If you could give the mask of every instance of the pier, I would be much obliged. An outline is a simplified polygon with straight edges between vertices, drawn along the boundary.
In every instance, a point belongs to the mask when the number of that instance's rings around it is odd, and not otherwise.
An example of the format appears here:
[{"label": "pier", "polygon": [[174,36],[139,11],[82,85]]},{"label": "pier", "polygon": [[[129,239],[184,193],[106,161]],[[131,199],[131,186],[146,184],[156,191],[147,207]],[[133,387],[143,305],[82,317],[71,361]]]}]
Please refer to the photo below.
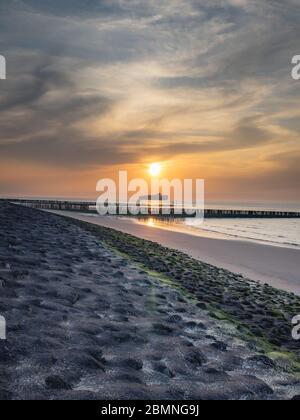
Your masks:
[{"label": "pier", "polygon": [[[7,199],[6,201],[32,208],[45,210],[64,211],[71,211],[92,214],[97,214],[96,205],[96,201],[79,201],[45,200]],[[282,218],[300,218],[300,212],[256,210],[244,210],[204,209],[204,218],[263,218],[267,219]],[[144,212],[136,217],[144,216],[172,218],[196,218],[195,214],[191,215],[188,208],[184,213],[179,215],[177,214],[174,206],[169,206],[168,211],[168,215],[164,214],[165,206],[157,204],[159,205],[150,206],[140,205],[140,209]],[[131,216],[127,205],[121,204],[110,204],[116,207],[116,215]],[[151,213],[154,208],[155,214]]]}]

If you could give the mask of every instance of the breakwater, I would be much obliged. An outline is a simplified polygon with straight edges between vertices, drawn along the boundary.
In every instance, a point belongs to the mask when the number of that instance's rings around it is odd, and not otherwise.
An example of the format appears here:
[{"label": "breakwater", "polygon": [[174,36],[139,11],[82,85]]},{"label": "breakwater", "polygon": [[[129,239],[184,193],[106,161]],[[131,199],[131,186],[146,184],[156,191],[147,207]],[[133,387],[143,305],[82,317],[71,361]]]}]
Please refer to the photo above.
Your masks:
[{"label": "breakwater", "polygon": [[[45,200],[12,199],[7,201],[33,208],[47,210],[71,211],[94,214],[97,213],[95,201],[81,201]],[[204,218],[286,218],[300,218],[300,212],[265,210],[254,210],[222,209],[204,209]],[[183,214],[178,215],[174,206],[167,207],[163,205],[150,206],[140,205],[143,217],[148,215],[152,217],[195,217],[195,214],[191,215],[189,209],[186,209]],[[117,215],[130,216],[131,214],[127,205],[114,204]],[[168,214],[164,214],[167,208]]]}]

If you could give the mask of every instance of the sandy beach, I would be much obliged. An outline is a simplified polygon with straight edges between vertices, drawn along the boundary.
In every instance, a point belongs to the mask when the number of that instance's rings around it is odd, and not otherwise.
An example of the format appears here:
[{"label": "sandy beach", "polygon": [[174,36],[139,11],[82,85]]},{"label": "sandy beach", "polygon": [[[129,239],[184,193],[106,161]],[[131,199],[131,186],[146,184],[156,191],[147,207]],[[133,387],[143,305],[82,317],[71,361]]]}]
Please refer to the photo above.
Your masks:
[{"label": "sandy beach", "polygon": [[[72,219],[2,203],[0,207],[0,312],[7,320],[7,341],[0,341],[0,399],[195,399],[291,399],[300,393],[300,384],[287,357],[262,350],[254,338],[242,339],[242,324],[234,324],[220,316],[221,311],[212,312],[205,309],[196,291],[204,291],[194,283],[195,293],[182,288],[157,272],[140,267],[133,258],[123,256],[108,245],[107,240],[117,244],[113,230],[90,232],[87,225],[79,226]],[[225,272],[216,271],[213,267],[200,265],[203,281],[211,275],[214,280],[210,287],[205,286],[207,302],[218,295],[218,287],[227,278],[227,285],[244,290],[244,283]],[[289,306],[299,309],[298,300],[287,294],[280,295]],[[262,297],[265,292],[254,284],[249,284],[255,294],[257,289]],[[288,338],[281,345],[292,348],[294,344]],[[129,252],[132,238],[123,236]],[[139,246],[141,258],[148,257]],[[267,299],[274,293],[269,289]],[[239,304],[234,296],[237,310]]]},{"label": "sandy beach", "polygon": [[141,224],[135,223],[125,218],[103,217],[91,217],[83,214],[68,212],[55,212],[58,214],[64,214],[74,218],[110,228],[116,229],[125,233],[131,234],[137,237],[155,242],[167,247],[181,251],[192,257],[205,262],[228,270],[237,274],[241,274],[246,277],[298,295],[300,297],[300,279],[299,275],[300,267],[300,250],[286,248],[235,240],[228,240],[218,239],[196,236],[190,234],[168,230],[159,226],[154,227],[146,224]]},{"label": "sandy beach", "polygon": [[297,107],[300,97],[300,0],[162,0],[67,0],[0,0],[0,112],[0,400],[95,400],[99,416],[189,415],[200,418],[202,400],[300,400],[300,112]]}]

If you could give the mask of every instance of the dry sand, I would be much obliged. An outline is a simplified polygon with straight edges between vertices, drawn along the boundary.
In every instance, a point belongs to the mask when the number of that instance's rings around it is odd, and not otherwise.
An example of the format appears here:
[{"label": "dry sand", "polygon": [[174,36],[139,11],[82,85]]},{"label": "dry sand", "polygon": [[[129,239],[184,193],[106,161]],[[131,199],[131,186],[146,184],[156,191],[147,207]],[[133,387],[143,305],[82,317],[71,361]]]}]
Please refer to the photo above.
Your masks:
[{"label": "dry sand", "polygon": [[152,227],[145,224],[134,223],[126,218],[102,217],[96,217],[84,215],[79,213],[65,212],[56,212],[61,214],[98,225],[115,229],[125,233],[131,234],[140,238],[156,242],[164,246],[181,251],[199,260],[244,276],[253,280],[268,284],[276,288],[295,293],[300,296],[300,250],[278,247],[262,244],[258,244],[244,241],[219,239],[195,236],[188,234],[165,229],[160,227]]}]

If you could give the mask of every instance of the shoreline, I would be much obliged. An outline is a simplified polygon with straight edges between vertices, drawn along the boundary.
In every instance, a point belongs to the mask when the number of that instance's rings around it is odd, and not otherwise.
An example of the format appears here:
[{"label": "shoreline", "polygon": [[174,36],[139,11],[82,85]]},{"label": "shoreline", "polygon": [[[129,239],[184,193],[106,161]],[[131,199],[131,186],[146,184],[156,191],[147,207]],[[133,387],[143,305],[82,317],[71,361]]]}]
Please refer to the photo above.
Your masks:
[{"label": "shoreline", "polygon": [[230,240],[197,236],[182,232],[169,230],[158,226],[152,227],[145,224],[134,223],[128,219],[124,219],[107,216],[103,217],[93,217],[78,213],[59,211],[47,211],[50,213],[66,216],[93,224],[118,230],[124,233],[130,234],[139,238],[155,242],[163,246],[180,251],[198,260],[230,271],[234,273],[259,282],[264,283],[281,290],[294,293],[300,297],[300,281],[299,277],[300,265],[300,250],[290,248],[286,248],[240,240]]},{"label": "shoreline", "polygon": [[0,399],[118,400],[285,400],[297,398],[300,388],[298,343],[291,339],[291,315],[300,312],[300,299],[294,295],[266,287],[155,244],[114,230],[69,218],[13,205],[0,205],[0,312],[7,320],[7,340],[0,343]]}]

